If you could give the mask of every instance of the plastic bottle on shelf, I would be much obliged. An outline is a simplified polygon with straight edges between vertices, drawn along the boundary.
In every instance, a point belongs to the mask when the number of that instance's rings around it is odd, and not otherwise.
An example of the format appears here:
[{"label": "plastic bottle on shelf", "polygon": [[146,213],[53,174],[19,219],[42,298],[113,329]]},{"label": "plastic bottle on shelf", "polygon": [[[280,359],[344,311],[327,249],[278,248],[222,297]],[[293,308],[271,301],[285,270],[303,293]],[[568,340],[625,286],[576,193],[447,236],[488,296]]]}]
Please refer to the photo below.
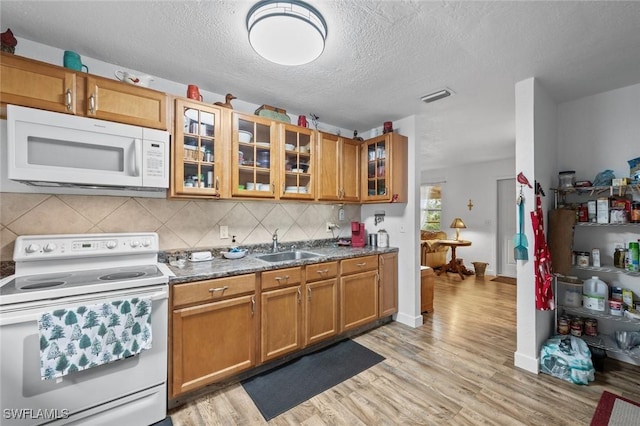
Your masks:
[{"label": "plastic bottle on shelf", "polygon": [[635,272],[640,271],[640,242],[629,242],[629,252],[628,271]]},{"label": "plastic bottle on shelf", "polygon": [[591,279],[585,280],[583,284],[583,306],[587,309],[604,312],[608,296],[608,288],[607,284],[596,276],[591,277]]}]

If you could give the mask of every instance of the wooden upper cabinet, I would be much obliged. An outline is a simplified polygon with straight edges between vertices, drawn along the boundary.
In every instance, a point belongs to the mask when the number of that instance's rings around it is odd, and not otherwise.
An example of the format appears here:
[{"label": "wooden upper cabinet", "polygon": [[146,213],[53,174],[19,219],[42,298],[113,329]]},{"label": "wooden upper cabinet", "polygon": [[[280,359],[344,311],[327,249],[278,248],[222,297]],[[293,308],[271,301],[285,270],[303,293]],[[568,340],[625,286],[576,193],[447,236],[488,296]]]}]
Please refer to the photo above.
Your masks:
[{"label": "wooden upper cabinet", "polygon": [[308,128],[296,126],[288,124],[280,124],[279,162],[279,198],[284,199],[314,199],[315,195],[315,190],[314,177],[318,175],[315,169],[315,138],[316,132]]},{"label": "wooden upper cabinet", "polygon": [[76,72],[65,68],[51,65],[6,53],[1,51],[0,62],[0,99],[3,104],[10,104],[38,108],[56,112],[76,114]]},{"label": "wooden upper cabinet", "polygon": [[326,133],[318,132],[318,143],[318,200],[327,201],[351,201],[356,202],[360,201],[360,156],[361,142]]},{"label": "wooden upper cabinet", "polygon": [[408,139],[404,136],[390,132],[365,141],[362,146],[362,172],[361,176],[362,182],[362,203],[390,202],[407,202],[407,183]]},{"label": "wooden upper cabinet", "polygon": [[166,94],[155,90],[134,86],[114,80],[95,76],[85,73],[2,52],[0,67],[0,101],[4,104],[12,104],[58,112],[84,116],[116,122],[166,130],[168,129],[168,107]]},{"label": "wooden upper cabinet", "polygon": [[200,197],[207,198],[230,197],[231,192],[229,180],[230,166],[230,114],[228,109],[197,101],[181,98],[175,100],[174,120],[175,124],[171,148],[172,156],[172,179],[170,189],[170,196],[180,198],[187,197],[191,198]]},{"label": "wooden upper cabinet", "polygon": [[114,80],[87,75],[86,115],[95,118],[164,130],[168,129],[167,122],[167,97],[165,93],[124,83]]},{"label": "wooden upper cabinet", "polygon": [[342,201],[350,201],[359,202],[361,198],[360,185],[360,155],[362,142],[351,139],[342,138],[342,143],[341,152],[342,156],[341,160],[342,170],[341,174],[342,182]]},{"label": "wooden upper cabinet", "polygon": [[276,122],[267,118],[236,112],[232,112],[231,160],[231,196],[236,197],[269,198],[277,198],[278,176],[277,172],[279,159],[278,127]]}]

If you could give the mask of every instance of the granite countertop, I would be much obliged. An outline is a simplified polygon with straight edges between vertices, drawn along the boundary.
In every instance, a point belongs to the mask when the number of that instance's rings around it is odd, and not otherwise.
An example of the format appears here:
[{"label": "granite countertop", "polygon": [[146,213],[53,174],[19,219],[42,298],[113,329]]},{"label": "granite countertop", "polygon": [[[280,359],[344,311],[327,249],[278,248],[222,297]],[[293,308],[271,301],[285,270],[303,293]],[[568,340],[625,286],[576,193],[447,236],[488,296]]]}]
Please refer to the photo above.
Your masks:
[{"label": "granite countertop", "polygon": [[[333,246],[307,248],[299,247],[298,250],[308,251],[320,255],[315,258],[276,262],[269,262],[256,258],[266,252],[250,252],[242,259],[226,259],[219,255],[214,255],[214,259],[202,262],[195,262],[187,261],[184,267],[180,268],[176,266],[168,265],[176,277],[171,277],[169,283],[174,284],[245,274],[304,265],[384,253],[397,252],[397,248],[392,247],[386,248],[370,247],[358,248]],[[284,252],[288,250],[280,250]]]}]

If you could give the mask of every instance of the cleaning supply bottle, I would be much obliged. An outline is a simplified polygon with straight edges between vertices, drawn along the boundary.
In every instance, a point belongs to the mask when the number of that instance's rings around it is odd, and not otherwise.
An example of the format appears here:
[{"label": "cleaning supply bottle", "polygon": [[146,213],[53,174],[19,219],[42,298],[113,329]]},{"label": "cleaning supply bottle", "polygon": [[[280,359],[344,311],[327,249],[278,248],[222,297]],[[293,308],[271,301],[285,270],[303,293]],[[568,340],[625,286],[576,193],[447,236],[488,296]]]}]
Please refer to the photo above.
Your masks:
[{"label": "cleaning supply bottle", "polygon": [[584,308],[596,311],[605,311],[605,307],[607,303],[608,293],[608,288],[607,284],[596,276],[591,277],[593,278],[584,281],[583,286],[583,306]]},{"label": "cleaning supply bottle", "polygon": [[629,260],[628,264],[627,269],[632,272],[636,272],[640,271],[640,242],[629,242]]}]

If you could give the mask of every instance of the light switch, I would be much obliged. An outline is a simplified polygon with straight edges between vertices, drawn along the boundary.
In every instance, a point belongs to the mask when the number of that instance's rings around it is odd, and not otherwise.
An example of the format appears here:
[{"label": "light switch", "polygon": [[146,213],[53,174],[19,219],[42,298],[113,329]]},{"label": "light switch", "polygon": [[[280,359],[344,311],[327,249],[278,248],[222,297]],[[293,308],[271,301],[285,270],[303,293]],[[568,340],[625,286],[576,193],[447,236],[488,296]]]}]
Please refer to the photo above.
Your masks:
[{"label": "light switch", "polygon": [[220,228],[220,239],[228,239],[229,237],[229,235],[228,226],[225,226],[221,225]]}]

